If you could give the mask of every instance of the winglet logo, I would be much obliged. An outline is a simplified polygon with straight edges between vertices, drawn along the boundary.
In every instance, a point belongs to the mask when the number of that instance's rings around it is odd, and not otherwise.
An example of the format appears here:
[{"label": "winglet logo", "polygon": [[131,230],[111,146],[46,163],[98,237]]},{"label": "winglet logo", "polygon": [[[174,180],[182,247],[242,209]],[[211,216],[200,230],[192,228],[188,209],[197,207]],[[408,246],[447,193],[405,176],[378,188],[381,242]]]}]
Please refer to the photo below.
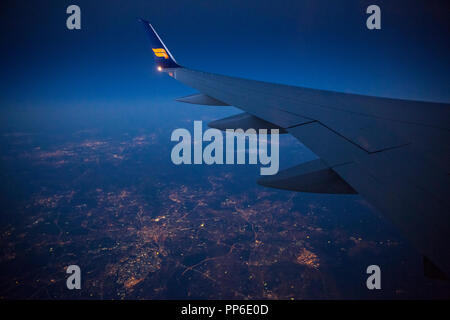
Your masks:
[{"label": "winglet logo", "polygon": [[168,59],[168,56],[165,49],[161,48],[155,48],[157,49],[152,49],[154,53],[157,57],[165,57],[163,58]]}]

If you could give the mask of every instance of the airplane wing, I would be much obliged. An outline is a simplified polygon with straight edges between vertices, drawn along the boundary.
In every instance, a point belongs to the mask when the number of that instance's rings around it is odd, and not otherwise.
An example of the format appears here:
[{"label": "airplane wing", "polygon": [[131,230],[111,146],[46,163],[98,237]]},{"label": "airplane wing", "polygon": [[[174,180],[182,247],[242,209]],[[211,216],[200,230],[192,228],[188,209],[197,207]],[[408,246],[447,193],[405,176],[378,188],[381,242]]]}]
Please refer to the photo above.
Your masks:
[{"label": "airplane wing", "polygon": [[258,183],[270,187],[307,192],[344,194],[358,193],[387,217],[424,256],[425,270],[428,276],[443,278],[450,276],[450,251],[447,247],[450,237],[450,143],[450,105],[437,103],[393,99],[342,93],[277,84],[231,77],[193,70],[178,65],[153,28],[147,21],[142,21],[150,36],[151,44],[158,70],[197,90],[198,94],[178,99],[183,102],[210,105],[229,105],[243,110],[242,114],[213,122],[209,126],[221,129],[241,128],[251,125],[254,129],[267,128],[279,128],[281,132],[289,132],[321,158],[260,179]]}]

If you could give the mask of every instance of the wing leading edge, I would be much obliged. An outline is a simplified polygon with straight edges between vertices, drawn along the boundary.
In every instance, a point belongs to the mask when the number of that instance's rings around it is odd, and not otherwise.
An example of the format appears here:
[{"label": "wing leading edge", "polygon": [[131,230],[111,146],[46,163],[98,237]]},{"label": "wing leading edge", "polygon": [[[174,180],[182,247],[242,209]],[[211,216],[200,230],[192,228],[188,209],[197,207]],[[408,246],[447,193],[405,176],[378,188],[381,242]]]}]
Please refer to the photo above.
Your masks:
[{"label": "wing leading edge", "polygon": [[[450,251],[447,247],[450,237],[450,193],[448,188],[450,181],[450,105],[437,103],[401,100],[333,92],[236,78],[183,68],[173,60],[174,64],[168,63],[159,69],[181,82],[195,89],[204,96],[219,101],[221,105],[231,105],[243,110],[245,114],[217,121],[211,125],[223,129],[223,125],[234,127],[243,123],[267,124],[268,128],[277,127],[293,135],[320,157],[317,162],[297,166],[275,176],[259,180],[260,184],[285,189],[307,192],[332,193],[358,193],[378,209],[402,231],[403,235],[415,245],[425,257],[446,275],[450,277]],[[162,43],[156,34],[152,38],[152,48],[161,44],[155,43],[155,37]]]}]

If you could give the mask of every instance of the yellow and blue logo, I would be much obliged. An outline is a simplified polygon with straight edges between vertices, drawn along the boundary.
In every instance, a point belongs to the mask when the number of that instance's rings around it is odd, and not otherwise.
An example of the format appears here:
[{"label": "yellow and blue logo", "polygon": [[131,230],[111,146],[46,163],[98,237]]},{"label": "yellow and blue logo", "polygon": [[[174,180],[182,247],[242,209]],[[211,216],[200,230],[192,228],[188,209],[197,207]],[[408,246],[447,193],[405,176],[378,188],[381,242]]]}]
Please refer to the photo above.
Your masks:
[{"label": "yellow and blue logo", "polygon": [[155,56],[160,57],[165,57],[163,58],[167,59],[169,58],[167,53],[165,49],[161,48],[155,48],[157,49],[152,49],[155,55]]}]

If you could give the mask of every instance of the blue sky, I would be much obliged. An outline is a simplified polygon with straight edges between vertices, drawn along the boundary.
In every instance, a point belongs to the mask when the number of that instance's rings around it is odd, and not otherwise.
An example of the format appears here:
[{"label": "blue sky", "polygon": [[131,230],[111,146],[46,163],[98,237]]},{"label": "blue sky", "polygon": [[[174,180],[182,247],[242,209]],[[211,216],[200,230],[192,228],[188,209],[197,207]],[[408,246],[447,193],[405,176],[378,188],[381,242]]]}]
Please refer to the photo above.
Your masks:
[{"label": "blue sky", "polygon": [[[259,188],[254,181],[260,176],[257,165],[250,168],[218,166],[177,167],[170,162],[170,133],[181,126],[192,130],[193,120],[209,121],[222,118],[238,111],[231,107],[207,107],[177,103],[174,99],[195,91],[156,71],[146,33],[138,19],[143,18],[151,22],[179,63],[185,66],[211,72],[265,81],[338,91],[419,100],[450,102],[450,2],[446,0],[417,1],[413,0],[326,0],[254,0],[182,0],[172,1],[136,0],[132,1],[44,0],[3,0],[0,5],[0,138],[0,151],[7,155],[10,150],[29,152],[18,141],[25,141],[25,145],[53,149],[65,142],[80,138],[79,132],[95,129],[92,137],[107,140],[118,136],[156,133],[160,139],[148,161],[154,170],[174,184],[189,183],[191,175],[206,183],[208,176],[231,172],[240,178],[234,181],[241,187]],[[343,197],[297,194],[302,209],[310,203],[330,213],[330,224],[339,223],[339,228],[354,224],[354,229],[377,233],[377,229],[360,227],[371,226],[373,209],[355,197]],[[42,174],[40,170],[13,162],[7,167],[4,160],[2,174],[7,177],[1,185],[4,202],[27,193],[29,182],[22,173]],[[291,136],[285,135],[281,138],[280,168],[284,169],[311,159],[314,155]],[[385,262],[399,266],[388,277],[404,283],[395,271],[406,268],[400,261],[412,254],[414,263],[406,284],[420,286],[414,280],[417,274],[421,275],[421,256],[410,247],[397,257],[385,256]],[[70,32],[66,27],[66,7],[74,3],[81,7],[82,30]],[[366,28],[366,8],[372,4],[380,5],[382,14],[382,30],[370,31]],[[30,133],[38,132],[29,142],[3,133]],[[383,224],[380,239],[396,233]],[[43,173],[42,185],[53,184]],[[346,282],[348,273],[340,270],[341,279]],[[130,181],[126,171],[121,177],[126,184]],[[427,286],[424,292],[433,295],[433,287]],[[152,172],[142,172],[142,176],[153,178]],[[138,153],[135,160],[140,161],[145,154]],[[67,174],[70,178],[74,171],[68,170]],[[230,192],[241,192],[239,188]]]},{"label": "blue sky", "polygon": [[[10,1],[2,4],[0,24],[2,35],[0,42],[2,69],[0,79],[3,90],[0,99],[1,107],[56,105],[61,107],[73,105],[80,106],[101,103],[123,104],[148,101],[165,103],[193,91],[154,71],[146,35],[137,19],[143,17],[151,21],[179,63],[186,66],[207,71],[267,81],[331,90],[413,99],[450,102],[450,62],[448,58],[450,21],[448,1],[329,1],[319,0],[289,1],[220,1],[193,0],[167,1],[41,1]],[[69,32],[65,26],[67,15],[65,11],[69,4],[79,4],[82,15],[82,30]],[[364,10],[371,4],[380,5],[382,13],[382,30],[370,31],[365,26],[367,15]]]}]

